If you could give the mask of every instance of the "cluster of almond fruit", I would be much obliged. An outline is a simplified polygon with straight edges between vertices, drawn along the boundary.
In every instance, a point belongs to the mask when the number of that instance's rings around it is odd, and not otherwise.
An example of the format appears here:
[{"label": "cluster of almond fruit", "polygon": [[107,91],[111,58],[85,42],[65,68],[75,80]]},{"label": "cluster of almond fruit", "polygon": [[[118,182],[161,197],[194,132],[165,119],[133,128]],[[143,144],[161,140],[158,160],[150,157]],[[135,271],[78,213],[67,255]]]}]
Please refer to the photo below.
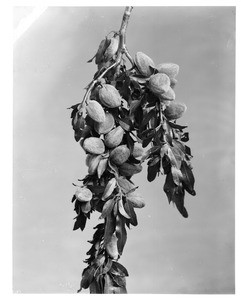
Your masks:
[{"label": "cluster of almond fruit", "polygon": [[74,229],[84,229],[86,221],[95,210],[100,212],[100,219],[105,220],[98,228],[91,242],[92,246],[88,253],[91,257],[85,261],[89,264],[82,274],[81,288],[89,288],[92,293],[110,292],[115,293],[125,292],[125,278],[128,274],[124,267],[117,262],[121,255],[127,239],[126,227],[137,226],[137,220],[134,208],[142,208],[145,204],[143,199],[136,191],[137,187],[133,183],[130,177],[142,171],[142,163],[148,159],[148,180],[153,181],[158,173],[167,174],[164,189],[170,202],[174,202],[182,215],[187,218],[187,214],[184,204],[184,194],[185,190],[194,195],[194,178],[192,174],[190,160],[192,156],[189,148],[184,144],[188,139],[188,133],[183,132],[184,126],[176,125],[176,120],[180,118],[186,110],[186,105],[175,100],[174,88],[177,82],[176,77],[179,71],[179,65],[172,63],[164,63],[156,66],[151,58],[142,52],[137,52],[134,59],[130,59],[132,66],[128,70],[123,60],[116,64],[120,54],[118,33],[110,39],[106,38],[102,41],[94,58],[98,68],[93,80],[87,90],[83,103],[72,106],[72,125],[75,132],[75,139],[79,142],[86,154],[86,164],[88,168],[88,174],[85,178],[80,180],[83,184],[78,186],[72,200],[75,204],[75,210],[77,214]]}]

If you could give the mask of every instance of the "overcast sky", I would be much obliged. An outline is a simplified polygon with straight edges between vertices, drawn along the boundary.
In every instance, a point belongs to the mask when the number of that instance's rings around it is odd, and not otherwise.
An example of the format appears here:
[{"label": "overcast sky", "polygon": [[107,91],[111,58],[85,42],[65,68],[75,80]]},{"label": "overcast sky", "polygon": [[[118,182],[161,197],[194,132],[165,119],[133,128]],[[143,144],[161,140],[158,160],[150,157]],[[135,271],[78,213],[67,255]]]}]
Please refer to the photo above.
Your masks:
[{"label": "overcast sky", "polygon": [[[182,218],[175,207],[169,205],[163,189],[164,178],[160,177],[150,184],[146,178],[146,169],[133,178],[146,202],[146,207],[137,211],[139,226],[128,231],[128,240],[120,261],[128,268],[127,288],[129,293],[234,293],[234,122],[235,100],[234,96],[235,38],[235,9],[231,7],[135,7],[132,12],[127,32],[127,46],[132,56],[139,50],[152,57],[155,63],[172,62],[179,64],[178,84],[175,89],[177,101],[186,103],[188,110],[179,123],[187,125],[190,137],[188,144],[192,149],[197,196],[193,197],[187,194],[185,202],[189,215],[188,219]],[[86,175],[85,155],[79,144],[74,141],[70,120],[70,110],[65,109],[79,102],[84,94],[84,88],[91,80],[96,69],[96,65],[85,62],[93,56],[102,38],[111,31],[119,29],[124,7],[53,7],[47,9],[15,44],[14,49],[14,188],[13,211],[13,259],[14,267],[13,290],[19,293],[75,293],[79,287],[86,252],[90,246],[87,242],[93,234],[93,228],[98,222],[98,213],[93,214],[84,232],[72,230],[75,214],[71,200],[74,188],[71,184]]]}]

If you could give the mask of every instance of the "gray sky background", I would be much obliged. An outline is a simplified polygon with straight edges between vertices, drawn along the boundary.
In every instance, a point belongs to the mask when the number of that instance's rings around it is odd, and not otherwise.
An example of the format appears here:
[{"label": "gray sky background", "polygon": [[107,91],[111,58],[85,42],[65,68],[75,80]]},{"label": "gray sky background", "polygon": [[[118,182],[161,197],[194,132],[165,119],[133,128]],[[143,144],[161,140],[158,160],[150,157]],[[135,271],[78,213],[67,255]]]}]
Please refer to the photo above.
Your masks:
[{"label": "gray sky background", "polygon": [[[190,140],[187,144],[192,148],[197,197],[187,194],[185,202],[190,216],[185,220],[173,206],[169,205],[163,190],[164,177],[160,177],[150,184],[146,180],[146,169],[133,178],[146,202],[146,207],[137,211],[139,226],[128,231],[127,245],[120,260],[128,269],[127,287],[129,293],[210,293],[234,293],[234,158],[235,68],[235,7],[134,7],[127,31],[127,46],[132,56],[139,50],[152,57],[155,63],[172,62],[179,64],[180,70],[176,90],[177,101],[186,103],[188,110],[179,123],[189,126]],[[75,215],[71,201],[74,190],[72,183],[86,175],[85,155],[79,144],[75,142],[70,122],[70,111],[65,108],[79,102],[84,94],[84,88],[91,80],[96,69],[95,65],[86,63],[94,54],[102,38],[112,30],[119,30],[124,7],[52,7],[47,10],[15,44],[13,56],[14,70],[13,76],[14,92],[14,169],[13,230],[13,291],[20,293],[75,293],[78,288],[89,240],[98,221],[98,213],[93,214],[84,232],[72,231]]]}]

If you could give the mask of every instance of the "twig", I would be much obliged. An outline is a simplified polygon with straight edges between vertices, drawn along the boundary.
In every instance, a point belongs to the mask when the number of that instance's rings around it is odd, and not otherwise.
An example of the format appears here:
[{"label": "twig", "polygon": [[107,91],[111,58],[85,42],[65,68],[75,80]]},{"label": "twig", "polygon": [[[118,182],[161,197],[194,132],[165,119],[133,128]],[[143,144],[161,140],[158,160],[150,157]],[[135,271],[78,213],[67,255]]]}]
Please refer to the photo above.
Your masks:
[{"label": "twig", "polygon": [[114,63],[105,70],[95,79],[91,81],[87,88],[86,92],[82,101],[79,105],[78,108],[79,112],[85,106],[88,99],[89,95],[97,82],[106,75],[107,72],[116,67],[121,63],[121,61],[123,54],[125,54],[133,66],[134,63],[127,49],[125,44],[126,38],[126,31],[131,12],[133,8],[132,6],[127,6],[125,9],[121,25],[119,32],[119,45],[116,58]]}]

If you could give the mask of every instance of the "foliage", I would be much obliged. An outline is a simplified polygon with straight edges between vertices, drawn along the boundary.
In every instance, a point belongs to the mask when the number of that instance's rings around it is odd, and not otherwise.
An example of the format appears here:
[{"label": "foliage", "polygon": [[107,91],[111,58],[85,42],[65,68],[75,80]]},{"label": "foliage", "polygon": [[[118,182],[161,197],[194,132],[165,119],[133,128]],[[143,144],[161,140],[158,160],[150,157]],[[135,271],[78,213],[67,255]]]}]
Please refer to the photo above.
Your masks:
[{"label": "foliage", "polygon": [[[86,89],[86,93],[82,102],[72,106],[71,118],[75,141],[80,143],[87,155],[86,163],[88,167],[88,175],[80,180],[81,184],[72,198],[76,215],[73,231],[79,229],[84,230],[87,220],[94,211],[100,212],[101,223],[96,226],[96,230],[90,243],[91,247],[87,254],[89,258],[85,260],[88,266],[83,271],[79,290],[89,288],[91,293],[126,293],[126,279],[128,272],[118,261],[123,252],[127,239],[127,229],[138,224],[135,209],[144,207],[144,200],[136,191],[137,187],[131,179],[133,175],[141,171],[143,162],[147,161],[147,181],[152,182],[160,174],[166,176],[164,187],[169,203],[173,202],[183,217],[187,218],[188,214],[184,204],[185,191],[195,196],[194,183],[194,178],[190,161],[192,157],[190,148],[186,144],[189,139],[189,134],[185,131],[186,126],[179,125],[175,120],[181,116],[171,119],[164,113],[171,103],[175,103],[175,96],[174,89],[177,82],[176,78],[179,68],[176,64],[162,64],[158,69],[154,64],[151,58],[141,52],[137,53],[134,60],[129,54],[124,43],[123,28],[127,27],[128,13],[132,10],[127,7],[123,19],[121,30],[102,40],[96,54],[89,62],[94,59],[98,69],[92,81]],[[114,123],[108,129],[120,127],[123,129],[119,136],[112,135],[115,147],[108,148],[106,140],[107,133],[103,134],[96,129],[104,122],[102,108],[105,113],[113,115]],[[134,148],[138,143],[142,151],[139,157]],[[89,143],[87,149],[83,141],[92,141],[93,136],[97,144]],[[117,148],[121,149],[118,153],[118,163],[113,157]],[[132,66],[128,69],[124,55],[130,62]],[[98,118],[101,111],[101,123]],[[155,78],[154,85],[150,79]],[[92,108],[87,108],[90,102]],[[108,128],[106,124],[101,127]]]}]

